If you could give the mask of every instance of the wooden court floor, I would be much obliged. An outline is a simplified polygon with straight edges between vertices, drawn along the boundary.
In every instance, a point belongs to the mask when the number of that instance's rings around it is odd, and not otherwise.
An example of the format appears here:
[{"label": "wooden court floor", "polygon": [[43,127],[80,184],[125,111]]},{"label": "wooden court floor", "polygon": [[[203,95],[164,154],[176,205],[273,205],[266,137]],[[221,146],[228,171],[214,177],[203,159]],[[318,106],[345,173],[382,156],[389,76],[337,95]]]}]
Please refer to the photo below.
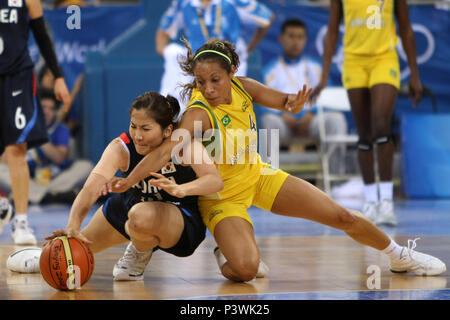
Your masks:
[{"label": "wooden court floor", "polygon": [[[113,282],[112,271],[115,262],[122,256],[125,244],[95,254],[95,270],[90,280],[80,289],[72,291],[58,291],[47,285],[40,274],[17,274],[6,269],[6,261],[9,254],[19,248],[4,234],[0,239],[0,271],[0,300],[118,300],[183,299],[347,299],[355,300],[376,299],[408,300],[450,299],[449,271],[435,278],[390,273],[387,258],[375,250],[358,244],[344,234],[323,228],[315,231],[309,223],[296,219],[295,224],[291,218],[280,217],[264,213],[252,212],[257,240],[262,258],[270,269],[269,277],[244,283],[230,282],[220,274],[212,251],[215,246],[213,238],[209,235],[192,256],[185,258],[179,258],[160,251],[154,253],[146,270],[144,281],[128,282]],[[450,203],[446,203],[443,208],[430,206],[428,211],[422,203],[417,206],[399,204],[398,209],[400,221],[406,229],[398,228],[397,231],[413,231],[408,233],[400,234],[391,229],[387,231],[399,244],[406,244],[408,239],[420,237],[416,250],[437,256],[449,266],[450,258],[450,226],[447,216],[429,216],[426,221],[441,225],[426,233],[414,232],[414,224],[419,229],[423,227],[424,211],[450,215]],[[45,221],[66,221],[66,215],[52,213],[44,211],[35,213],[35,221],[39,218],[49,228]],[[368,287],[368,281],[373,272],[367,269],[371,266],[380,270],[379,287]],[[50,233],[43,227],[37,231],[38,239],[43,239],[39,232]],[[295,230],[285,229],[290,224]],[[404,212],[409,212],[408,218]]]}]

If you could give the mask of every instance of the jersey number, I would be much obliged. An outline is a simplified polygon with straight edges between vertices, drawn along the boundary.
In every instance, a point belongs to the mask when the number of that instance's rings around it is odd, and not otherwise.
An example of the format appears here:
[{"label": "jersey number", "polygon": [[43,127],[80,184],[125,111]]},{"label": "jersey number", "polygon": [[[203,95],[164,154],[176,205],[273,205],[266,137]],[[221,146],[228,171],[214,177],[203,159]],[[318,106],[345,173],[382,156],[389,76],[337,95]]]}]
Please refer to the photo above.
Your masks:
[{"label": "jersey number", "polygon": [[0,37],[0,56],[3,52],[4,48],[4,43],[2,37]]},{"label": "jersey number", "polygon": [[25,127],[26,123],[26,118],[24,114],[22,112],[22,108],[20,107],[18,107],[15,114],[15,124],[17,128],[18,129],[22,129]]},{"label": "jersey number", "polygon": [[367,20],[366,24],[368,29],[381,29],[382,25],[381,10],[381,8],[375,5],[372,5],[368,7],[366,12],[370,15]]}]

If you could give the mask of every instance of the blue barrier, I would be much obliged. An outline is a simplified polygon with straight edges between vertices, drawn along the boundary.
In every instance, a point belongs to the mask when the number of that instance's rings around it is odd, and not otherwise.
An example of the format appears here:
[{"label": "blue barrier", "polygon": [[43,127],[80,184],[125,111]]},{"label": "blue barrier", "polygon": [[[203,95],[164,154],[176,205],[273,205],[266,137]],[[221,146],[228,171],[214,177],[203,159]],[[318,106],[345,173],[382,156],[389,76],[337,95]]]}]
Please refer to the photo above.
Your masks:
[{"label": "blue barrier", "polygon": [[401,121],[401,131],[402,165],[401,171],[402,177],[402,185],[404,193],[411,198],[450,198],[450,114],[421,114],[403,113]]}]

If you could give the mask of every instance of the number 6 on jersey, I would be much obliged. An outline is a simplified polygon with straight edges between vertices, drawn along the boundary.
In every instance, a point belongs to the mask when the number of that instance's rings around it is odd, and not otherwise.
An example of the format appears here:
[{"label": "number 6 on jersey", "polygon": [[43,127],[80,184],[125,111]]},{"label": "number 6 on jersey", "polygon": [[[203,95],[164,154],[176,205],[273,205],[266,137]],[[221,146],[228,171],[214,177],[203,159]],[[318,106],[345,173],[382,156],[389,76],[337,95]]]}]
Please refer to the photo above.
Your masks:
[{"label": "number 6 on jersey", "polygon": [[25,127],[26,123],[26,118],[24,114],[22,112],[22,107],[19,106],[16,110],[15,117],[15,124],[17,129],[22,129]]}]

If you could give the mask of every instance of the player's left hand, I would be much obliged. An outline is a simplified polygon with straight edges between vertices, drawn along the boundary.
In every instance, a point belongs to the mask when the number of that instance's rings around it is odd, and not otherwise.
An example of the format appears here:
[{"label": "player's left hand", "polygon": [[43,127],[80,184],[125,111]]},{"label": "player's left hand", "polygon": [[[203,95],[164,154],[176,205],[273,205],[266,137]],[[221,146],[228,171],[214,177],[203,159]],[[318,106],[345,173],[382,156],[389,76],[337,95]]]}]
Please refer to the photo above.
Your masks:
[{"label": "player's left hand", "polygon": [[178,185],[175,181],[171,180],[160,174],[152,172],[151,175],[159,179],[154,179],[150,180],[151,184],[164,190],[171,195],[180,198],[184,198],[186,195],[186,193],[181,185]]},{"label": "player's left hand", "polygon": [[285,105],[285,109],[290,112],[294,114],[298,113],[303,109],[304,105],[308,100],[309,96],[312,92],[312,88],[307,88],[306,84],[303,84],[303,89],[298,91],[297,95],[292,94],[288,94],[287,101]]},{"label": "player's left hand", "polygon": [[409,84],[409,98],[414,101],[413,102],[414,107],[418,107],[417,106],[419,102],[422,97],[423,92],[423,88],[421,83],[419,77],[413,76],[411,76]]},{"label": "player's left hand", "polygon": [[55,80],[54,91],[57,100],[63,102],[63,107],[66,114],[69,110],[71,105],[71,97],[65,81],[64,78],[60,77]]}]

